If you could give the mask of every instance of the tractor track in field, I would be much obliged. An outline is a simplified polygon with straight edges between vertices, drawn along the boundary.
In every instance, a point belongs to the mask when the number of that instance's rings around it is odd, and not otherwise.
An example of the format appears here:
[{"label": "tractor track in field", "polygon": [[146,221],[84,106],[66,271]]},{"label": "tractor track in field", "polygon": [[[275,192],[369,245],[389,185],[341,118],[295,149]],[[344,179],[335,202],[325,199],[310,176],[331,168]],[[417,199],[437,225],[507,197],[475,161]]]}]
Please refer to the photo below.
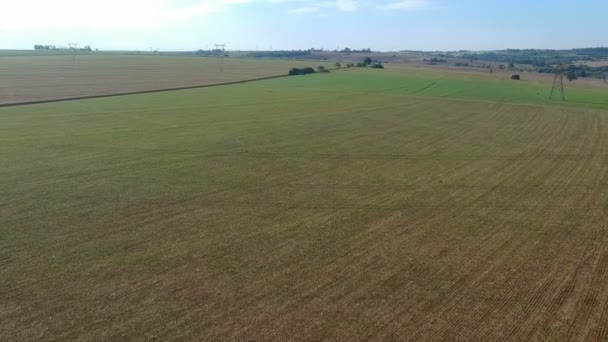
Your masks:
[{"label": "tractor track in field", "polygon": [[418,89],[411,93],[411,95],[414,95],[422,92],[432,87],[437,84],[438,81],[434,81],[430,83],[423,87]]}]

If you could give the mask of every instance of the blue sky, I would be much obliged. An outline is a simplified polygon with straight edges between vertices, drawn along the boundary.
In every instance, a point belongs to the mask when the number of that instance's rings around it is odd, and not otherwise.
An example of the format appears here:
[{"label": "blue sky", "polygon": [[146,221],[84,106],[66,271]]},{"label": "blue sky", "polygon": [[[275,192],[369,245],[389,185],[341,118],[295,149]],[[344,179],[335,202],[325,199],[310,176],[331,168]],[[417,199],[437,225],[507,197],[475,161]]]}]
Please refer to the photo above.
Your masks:
[{"label": "blue sky", "polygon": [[330,49],[347,47],[380,50],[484,50],[510,48],[566,48],[608,46],[608,0],[555,1],[541,0],[482,1],[478,0],[195,0],[0,0],[0,48],[30,48],[35,44],[65,45],[68,41],[103,49],[132,49],[191,50],[213,47],[214,43],[226,43],[228,49],[296,49],[312,47]]}]

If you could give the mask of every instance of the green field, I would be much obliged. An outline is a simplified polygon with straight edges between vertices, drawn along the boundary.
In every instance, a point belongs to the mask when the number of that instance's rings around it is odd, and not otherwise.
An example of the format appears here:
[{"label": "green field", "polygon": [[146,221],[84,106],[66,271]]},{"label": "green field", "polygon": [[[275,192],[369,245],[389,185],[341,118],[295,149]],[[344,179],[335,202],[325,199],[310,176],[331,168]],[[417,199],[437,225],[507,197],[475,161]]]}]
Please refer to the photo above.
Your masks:
[{"label": "green field", "polygon": [[387,70],[354,70],[201,89],[7,108],[0,108],[0,335],[10,340],[406,340],[604,340],[608,338],[608,91],[600,89],[567,88],[568,103],[547,102],[548,85],[533,81],[513,82],[474,74]]}]

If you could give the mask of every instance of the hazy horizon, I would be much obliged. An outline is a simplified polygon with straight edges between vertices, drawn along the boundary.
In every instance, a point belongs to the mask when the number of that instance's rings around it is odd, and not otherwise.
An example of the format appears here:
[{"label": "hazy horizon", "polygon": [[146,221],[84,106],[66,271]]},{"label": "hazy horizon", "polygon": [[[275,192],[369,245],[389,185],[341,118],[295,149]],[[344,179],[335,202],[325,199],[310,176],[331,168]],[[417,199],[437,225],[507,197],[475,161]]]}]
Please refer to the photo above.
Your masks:
[{"label": "hazy horizon", "polygon": [[565,49],[608,46],[608,36],[603,34],[608,4],[597,0],[584,0],[577,3],[578,8],[586,8],[585,16],[573,16],[567,1],[542,1],[531,3],[521,0],[489,5],[485,2],[473,0],[452,1],[444,0],[218,0],[127,0],[87,1],[65,0],[46,1],[38,0],[8,1],[0,14],[0,49],[32,49],[34,44],[65,45],[71,41],[103,50],[140,50],[189,51],[214,48],[214,43],[227,43],[227,50],[285,50],[313,48],[331,50],[347,47],[353,49],[370,48],[376,51],[416,50],[421,51],[455,51],[460,50],[481,51],[510,49]]},{"label": "hazy horizon", "polygon": [[[390,50],[377,50],[371,49],[372,53],[412,52],[433,53],[449,53],[465,51],[468,52],[487,52],[513,50],[538,50],[561,51],[566,51],[582,49],[608,48],[608,44],[607,46],[581,47],[577,47],[558,49],[547,48],[543,49],[539,48],[516,48],[510,47],[501,49],[485,50],[468,50],[464,49],[454,50],[414,50],[410,49]],[[225,51],[229,52],[274,51],[303,51],[312,49],[317,50],[314,46],[310,48],[292,49],[284,49],[278,48],[270,50],[266,49],[251,50],[247,49],[232,49],[226,48]],[[151,52],[150,50],[140,49],[97,49],[100,52]],[[158,49],[153,52],[170,53],[181,53],[194,52],[200,49],[192,50],[168,50]],[[33,45],[31,48],[16,49],[14,48],[0,48],[0,50],[11,51],[34,51]],[[58,49],[70,49],[70,47],[65,44],[40,44],[43,45],[51,45]],[[356,48],[345,46],[353,50],[367,49],[366,47]],[[89,44],[80,44],[76,47],[80,49]],[[332,52],[336,49],[324,49],[323,52]],[[212,44],[209,48],[211,50],[216,49]],[[94,50],[96,49],[94,46],[90,46]]]}]

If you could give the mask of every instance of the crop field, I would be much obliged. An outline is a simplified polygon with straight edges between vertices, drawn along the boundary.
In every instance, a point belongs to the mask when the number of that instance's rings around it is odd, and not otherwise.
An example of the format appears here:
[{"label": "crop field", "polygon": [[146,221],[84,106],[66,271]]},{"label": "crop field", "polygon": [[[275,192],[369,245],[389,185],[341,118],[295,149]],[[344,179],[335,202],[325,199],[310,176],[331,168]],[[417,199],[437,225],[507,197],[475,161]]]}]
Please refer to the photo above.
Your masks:
[{"label": "crop field", "polygon": [[216,58],[182,57],[143,55],[105,55],[49,56],[0,56],[0,104],[7,103],[109,94],[212,84],[286,74],[291,67],[304,66],[331,65],[325,62],[305,61],[278,61],[225,58],[220,71],[220,60]]},{"label": "crop field", "polygon": [[547,101],[549,89],[544,82],[516,82],[476,75],[387,69],[346,71],[209,88],[5,108],[0,108],[0,336],[8,340],[345,340],[607,340],[608,334],[608,94],[604,88],[567,88],[568,102]]}]

